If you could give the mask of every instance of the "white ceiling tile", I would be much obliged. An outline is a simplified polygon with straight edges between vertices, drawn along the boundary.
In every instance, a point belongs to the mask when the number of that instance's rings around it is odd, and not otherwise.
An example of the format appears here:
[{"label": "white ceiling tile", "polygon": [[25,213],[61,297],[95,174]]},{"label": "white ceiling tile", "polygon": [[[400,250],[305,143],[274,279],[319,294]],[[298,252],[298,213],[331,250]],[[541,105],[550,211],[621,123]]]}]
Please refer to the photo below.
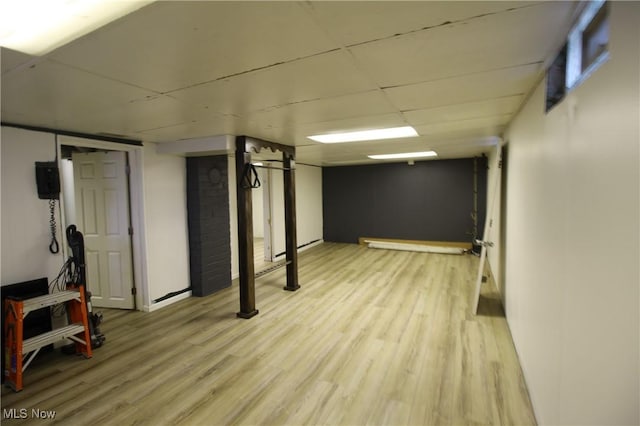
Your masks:
[{"label": "white ceiling tile", "polygon": [[169,93],[171,96],[190,103],[196,103],[206,106],[209,110],[226,114],[243,115],[248,112],[291,104],[298,102],[331,97],[372,90],[378,87],[367,81],[367,77],[354,67],[352,57],[343,51],[336,51],[283,64],[266,69],[227,78]]},{"label": "white ceiling tile", "polygon": [[453,2],[433,1],[377,1],[373,2],[355,1],[325,1],[323,2],[307,2],[306,6],[321,25],[335,38],[346,46],[393,36],[470,18],[480,15],[492,14],[514,8],[528,7],[536,2],[514,1],[457,1]]},{"label": "white ceiling tile", "polygon": [[35,57],[10,49],[4,47],[0,47],[0,55],[1,73],[4,74],[10,71],[20,67],[29,66],[35,63],[40,62],[40,58]]},{"label": "white ceiling tile", "polygon": [[[48,127],[58,127],[69,130],[77,129],[82,121],[94,117],[100,117],[108,111],[117,110],[133,101],[156,96],[152,92],[109,80],[72,68],[49,61],[43,61],[18,73],[10,73],[2,77],[2,99],[12,99],[9,104],[3,102],[3,115],[24,116],[26,121],[20,123]],[[101,130],[96,128],[96,132]]]},{"label": "white ceiling tile", "polygon": [[[474,155],[488,149],[488,142],[501,133],[524,98],[541,79],[542,63],[560,44],[567,31],[566,13],[575,3],[555,2],[370,2],[192,2],[160,1],[141,9],[39,59],[2,48],[2,121],[96,134],[108,133],[161,142],[224,134],[252,136],[298,147],[298,161],[316,164],[351,161],[366,164],[372,151],[408,151],[434,148],[445,158]],[[400,140],[324,145],[308,140],[307,136],[321,133],[408,125],[416,126],[422,137]],[[532,58],[534,63],[493,69],[502,64],[519,64]]]},{"label": "white ceiling tile", "polygon": [[558,37],[558,26],[567,20],[572,6],[566,2],[550,2],[535,6],[507,11],[502,13],[484,15],[465,22],[451,24],[375,42],[358,45],[349,49],[356,59],[381,87],[388,87],[440,79],[451,76],[462,75],[517,65],[539,62],[543,62],[551,52]]},{"label": "white ceiling tile", "polygon": [[215,121],[221,118],[219,115],[211,113],[199,106],[190,106],[168,96],[158,95],[132,101],[117,108],[106,110],[99,116],[94,115],[87,118],[87,122],[98,128],[108,132],[115,131],[129,133],[136,133],[190,122],[210,120]]},{"label": "white ceiling tile", "polygon": [[[433,149],[439,152],[444,148],[448,148],[452,146],[465,146],[469,145],[488,146],[493,145],[495,140],[500,140],[504,131],[504,126],[491,127],[454,130],[446,132],[427,135],[425,139]],[[461,144],[460,141],[466,141]]]},{"label": "white ceiling tile", "polygon": [[278,141],[306,149],[313,146],[317,150],[324,150],[328,149],[329,145],[319,143],[308,139],[308,136],[313,135],[332,132],[361,130],[375,128],[394,127],[406,125],[406,122],[399,113],[390,113],[388,114],[371,115],[328,121],[324,122],[295,125],[290,127],[271,127],[267,124],[261,124],[258,122],[248,122],[240,118],[239,121],[243,134],[254,136],[261,134],[263,139]]},{"label": "white ceiling tile", "polygon": [[322,122],[347,119],[392,113],[396,112],[395,108],[390,104],[382,92],[376,90],[367,92],[297,103],[274,108],[253,114],[251,118],[258,122],[268,123],[275,127],[283,127],[294,128],[299,125],[317,122]]},{"label": "white ceiling tile", "polygon": [[488,131],[497,135],[504,127],[512,115],[506,114],[491,117],[463,120],[445,122],[415,126],[416,131],[421,135],[432,135],[444,133],[448,133],[451,134],[466,130],[479,130]]},{"label": "white ceiling tile", "polygon": [[413,126],[428,124],[435,124],[454,121],[478,118],[515,113],[524,99],[524,95],[515,95],[475,102],[457,104],[440,107],[423,109],[418,110],[404,111],[403,114],[409,124]]},{"label": "white ceiling tile", "polygon": [[264,67],[323,52],[336,48],[298,3],[290,2],[232,2],[198,1],[192,2],[158,1],[51,53],[53,59],[105,76],[159,92],[165,92],[195,84]]},{"label": "white ceiling tile", "polygon": [[431,135],[425,138],[431,148],[438,151],[467,148],[473,146],[484,147],[484,149],[493,147],[499,142],[500,137],[487,132],[483,133],[464,131],[452,133],[445,135],[439,135],[435,136]]},{"label": "white ceiling tile", "polygon": [[370,115],[343,119],[305,124],[296,127],[297,134],[305,140],[307,136],[333,132],[344,132],[375,129],[379,128],[398,127],[407,125],[407,123],[400,113],[388,113],[390,114]]},{"label": "white ceiling tile", "polygon": [[206,137],[223,134],[243,134],[236,132],[236,124],[234,119],[229,117],[211,117],[206,119],[196,120],[191,120],[181,123],[169,125],[147,130],[140,132],[144,139],[160,143],[178,141],[184,139],[188,139]]},{"label": "white ceiling tile", "polygon": [[533,64],[456,77],[422,83],[386,89],[384,90],[394,105],[402,111],[414,110],[466,103],[517,95],[526,95],[540,76],[540,64]]}]

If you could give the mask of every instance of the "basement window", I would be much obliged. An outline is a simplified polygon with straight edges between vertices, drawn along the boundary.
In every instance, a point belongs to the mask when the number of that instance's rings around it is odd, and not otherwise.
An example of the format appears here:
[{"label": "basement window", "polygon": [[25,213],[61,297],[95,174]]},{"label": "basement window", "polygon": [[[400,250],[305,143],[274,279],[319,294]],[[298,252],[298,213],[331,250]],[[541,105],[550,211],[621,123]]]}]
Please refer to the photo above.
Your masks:
[{"label": "basement window", "polygon": [[607,1],[591,1],[582,13],[578,22],[569,34],[568,41],[566,72],[566,88],[571,89],[583,81],[603,63],[608,59],[609,27],[609,6]]},{"label": "basement window", "polygon": [[547,113],[550,109],[564,98],[566,91],[566,69],[567,45],[565,44],[560,52],[556,57],[546,73],[546,101],[545,110]]}]

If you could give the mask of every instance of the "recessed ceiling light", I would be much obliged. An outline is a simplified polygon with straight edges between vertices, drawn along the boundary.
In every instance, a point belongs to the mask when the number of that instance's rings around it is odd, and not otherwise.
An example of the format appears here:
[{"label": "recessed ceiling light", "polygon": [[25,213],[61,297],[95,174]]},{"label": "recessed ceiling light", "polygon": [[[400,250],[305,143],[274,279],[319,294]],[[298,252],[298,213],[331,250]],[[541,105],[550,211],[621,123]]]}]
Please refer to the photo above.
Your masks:
[{"label": "recessed ceiling light", "polygon": [[401,153],[391,154],[371,155],[367,156],[372,159],[401,159],[416,158],[420,158],[433,157],[438,155],[435,151],[426,151],[424,152],[419,152]]},{"label": "recessed ceiling light", "polygon": [[411,126],[400,127],[379,129],[360,131],[309,136],[308,138],[321,143],[338,143],[362,141],[399,138],[412,137],[418,136],[418,133]]},{"label": "recessed ceiling light", "polygon": [[0,19],[0,46],[8,48],[32,55],[43,55],[100,27],[152,2],[152,0],[123,0],[119,1],[105,0],[22,0],[18,1],[3,1],[2,12]]}]

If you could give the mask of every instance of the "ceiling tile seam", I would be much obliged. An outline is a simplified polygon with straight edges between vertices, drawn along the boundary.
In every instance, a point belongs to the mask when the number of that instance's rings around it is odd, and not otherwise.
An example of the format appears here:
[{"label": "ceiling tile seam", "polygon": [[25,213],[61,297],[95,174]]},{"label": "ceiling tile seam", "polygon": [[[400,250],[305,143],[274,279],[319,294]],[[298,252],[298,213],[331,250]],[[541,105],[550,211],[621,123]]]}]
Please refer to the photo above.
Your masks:
[{"label": "ceiling tile seam", "polygon": [[468,117],[462,119],[458,119],[440,120],[436,123],[429,123],[413,124],[419,126],[429,126],[441,124],[446,123],[462,123],[468,121],[473,121],[481,119],[486,119],[503,117],[510,117],[514,112],[508,112],[510,113],[496,114],[483,115]]},{"label": "ceiling tile seam", "polygon": [[[336,121],[340,121],[339,119],[337,120],[311,121],[312,122],[299,123],[303,126],[316,125],[320,126],[325,125],[333,125]],[[375,114],[374,117],[376,117],[379,115],[393,115],[402,120],[404,120],[404,118],[400,112],[387,112],[389,113]],[[347,119],[350,119],[365,117],[371,117],[368,115],[362,115],[364,116],[351,117]],[[276,127],[273,127],[273,129],[278,129],[287,128],[287,126],[280,126]],[[326,146],[319,143],[315,143],[311,146]],[[377,92],[377,90],[372,90],[367,92],[358,92],[360,93]],[[329,98],[322,98],[325,99],[331,99]]]},{"label": "ceiling tile seam", "polygon": [[197,120],[187,120],[185,121],[181,121],[176,123],[149,128],[137,130],[134,131],[140,133],[141,133],[170,128],[182,125],[189,124],[197,123],[199,121]]},{"label": "ceiling tile seam", "polygon": [[373,91],[380,93],[389,107],[393,110],[393,113],[398,114],[404,123],[404,124],[409,125],[406,119],[396,104],[391,100],[389,95],[383,88],[369,72],[367,72],[367,67],[362,65],[358,60],[352,51],[352,50],[344,46],[343,49],[348,55],[356,70],[366,77],[369,82],[377,88]]},{"label": "ceiling tile seam", "polygon": [[[493,136],[485,136],[479,139],[481,144],[479,146],[477,138],[472,139],[440,139],[441,143],[435,142],[431,142],[436,149],[441,148],[468,148],[471,144],[474,148],[478,148],[482,150],[486,147],[492,147],[494,143],[488,144],[481,139],[491,138]],[[503,128],[499,130],[504,130]]]},{"label": "ceiling tile seam", "polygon": [[540,4],[536,4],[532,5],[526,5],[519,7],[514,7],[494,12],[489,12],[473,16],[452,21],[446,21],[442,23],[408,31],[378,38],[350,44],[346,46],[348,48],[357,47],[365,45],[398,38],[417,33],[443,27],[465,23],[491,16],[507,13],[531,7],[537,6]]},{"label": "ceiling tile seam", "polygon": [[296,105],[325,100],[332,100],[348,96],[352,96],[365,94],[380,91],[377,89],[371,89],[373,90],[358,91],[356,92],[346,93],[339,95],[330,96],[308,99],[281,104],[273,105],[263,108],[255,110],[248,111],[244,114],[242,114],[237,118],[243,118],[247,115],[254,113],[268,113],[283,108]]},{"label": "ceiling tile seam", "polygon": [[26,70],[28,68],[33,68],[45,60],[45,58],[39,57],[31,57],[30,59],[4,71],[1,75],[4,77],[10,76],[12,74]]},{"label": "ceiling tile seam", "polygon": [[[181,87],[165,91],[139,86],[130,82],[110,77],[100,73],[93,72],[77,66],[51,58],[45,58],[45,61],[50,61],[61,66],[66,67],[108,80],[140,89],[152,92],[157,95],[167,95],[182,90],[193,88],[210,83],[227,79],[267,69],[281,65],[287,64],[342,50],[339,48],[334,48],[328,50],[307,55],[284,61],[282,61],[227,75]],[[172,97],[170,99],[176,99]],[[10,69],[7,73],[11,71]]]},{"label": "ceiling tile seam", "polygon": [[493,72],[517,68],[525,67],[533,65],[540,65],[544,62],[540,61],[535,61],[533,62],[525,63],[507,66],[468,73],[452,75],[440,78],[409,83],[405,84],[385,86],[380,87],[383,90],[400,88],[441,81],[450,80],[463,77],[469,77],[474,75],[491,73]]},{"label": "ceiling tile seam", "polygon": [[393,108],[395,113],[407,124],[405,117],[401,113],[401,112],[389,98],[388,94],[383,91],[381,86],[367,71],[367,66],[363,67],[349,48],[340,39],[340,37],[334,37],[332,32],[328,29],[325,26],[322,19],[318,17],[314,10],[312,2],[308,1],[301,3],[302,8],[305,12],[326,35],[332,42],[340,46],[340,49],[348,55],[355,69],[367,79],[367,83],[376,88],[375,90],[382,95],[389,107]]},{"label": "ceiling tile seam", "polygon": [[166,95],[179,91],[194,88],[203,85],[248,74],[261,71],[281,65],[288,64],[307,59],[335,52],[342,50],[339,48],[334,48],[328,50],[287,60],[274,63],[231,74],[205,81],[166,91],[160,93]]},{"label": "ceiling tile seam", "polygon": [[433,107],[422,108],[408,109],[399,111],[402,113],[407,113],[423,111],[436,110],[449,107],[471,105],[483,102],[487,102],[511,98],[524,95],[524,93],[518,93],[514,94],[510,94],[494,97],[488,98],[484,98],[480,100],[472,101],[459,102],[448,104],[444,104]]},{"label": "ceiling tile seam", "polygon": [[118,79],[113,78],[99,73],[93,72],[77,66],[51,58],[46,58],[45,62],[48,61],[57,65],[90,75],[96,77],[109,81],[135,88],[139,90],[150,92],[157,96],[163,96],[165,93],[152,89],[136,85],[129,82]]},{"label": "ceiling tile seam", "polygon": [[390,98],[388,93],[384,91],[383,87],[376,81],[376,79],[367,72],[367,67],[361,65],[354,54],[351,49],[345,48],[349,55],[353,63],[355,68],[361,73],[367,77],[369,81],[373,83],[377,87],[376,91],[380,93],[383,97],[389,106],[393,108],[395,113],[398,113],[404,122],[404,123],[408,125],[408,123],[398,107]]}]

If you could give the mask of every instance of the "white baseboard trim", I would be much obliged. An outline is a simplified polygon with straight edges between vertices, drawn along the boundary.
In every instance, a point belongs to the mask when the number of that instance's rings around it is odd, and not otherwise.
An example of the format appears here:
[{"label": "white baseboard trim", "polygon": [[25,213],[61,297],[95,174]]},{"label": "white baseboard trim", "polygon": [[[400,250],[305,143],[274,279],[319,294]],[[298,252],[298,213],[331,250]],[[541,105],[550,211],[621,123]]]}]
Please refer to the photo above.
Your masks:
[{"label": "white baseboard trim", "polygon": [[[298,249],[298,253],[302,252],[306,250],[321,244],[324,243],[324,242],[323,238],[319,240],[304,246]],[[283,260],[286,258],[286,254],[281,254],[283,255],[277,256],[274,260],[274,262],[281,261],[279,260]],[[239,278],[239,273],[236,273],[232,274],[231,279],[234,280]]]},{"label": "white baseboard trim", "polygon": [[192,291],[185,292],[151,305],[143,305],[143,312],[152,312],[165,307],[172,304],[184,299],[188,298],[192,296]]},{"label": "white baseboard trim", "polygon": [[369,248],[393,250],[407,251],[446,254],[464,254],[465,249],[457,247],[445,247],[429,245],[403,243],[385,242],[378,242],[365,240]]},{"label": "white baseboard trim", "polygon": [[[305,251],[309,249],[324,243],[324,241],[325,240],[321,239],[314,242],[299,248],[298,249],[298,253],[304,252]],[[286,258],[286,254],[281,254],[274,259],[274,262],[281,261],[279,260],[283,260]]]}]

